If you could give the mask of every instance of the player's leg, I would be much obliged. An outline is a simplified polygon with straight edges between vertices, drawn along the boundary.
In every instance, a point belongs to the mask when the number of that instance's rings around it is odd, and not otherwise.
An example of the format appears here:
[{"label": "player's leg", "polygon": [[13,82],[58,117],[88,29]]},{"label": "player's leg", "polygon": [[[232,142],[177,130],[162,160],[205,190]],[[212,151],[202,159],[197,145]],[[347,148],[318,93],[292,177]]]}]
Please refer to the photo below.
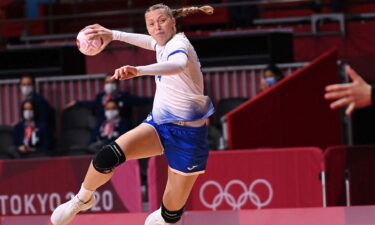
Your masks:
[{"label": "player's leg", "polygon": [[104,184],[111,179],[114,169],[126,160],[143,158],[162,154],[163,149],[156,131],[151,125],[141,123],[142,124],[121,136],[113,143],[102,148],[102,150],[97,153],[90,165],[83,183],[79,192],[74,198],[56,208],[51,216],[51,220],[54,225],[64,225],[69,223],[79,211],[85,210],[92,207],[95,202],[93,193],[96,189]]},{"label": "player's leg", "polygon": [[181,219],[187,199],[198,176],[198,174],[204,173],[208,157],[207,132],[207,126],[195,127],[179,126],[171,124],[163,126],[159,133],[161,138],[163,141],[164,153],[167,159],[169,167],[168,170],[168,178],[160,209],[159,209],[148,216],[145,222],[145,225],[157,225],[172,224],[177,222]]},{"label": "player's leg", "polygon": [[[119,147],[124,155],[126,160],[130,160],[150,157],[156,155],[162,154],[163,149],[158,136],[154,128],[150,125],[143,123],[134,129],[124,134],[118,138],[115,142]],[[106,168],[100,168],[106,170],[111,170],[111,168],[117,161],[117,156],[113,154],[112,159],[116,161],[107,165],[101,166],[99,160],[106,161],[101,164],[105,164],[110,159],[106,159],[106,155],[102,155],[102,160],[97,158],[101,156],[98,154],[96,158],[97,162],[95,167],[95,158],[90,166],[83,183],[83,187],[89,190],[95,190],[99,187],[106,183],[113,175],[113,170],[109,173],[103,173],[98,171],[98,167],[108,167]]]},{"label": "player's leg", "polygon": [[173,171],[170,169],[168,169],[168,179],[167,183],[163,197],[162,204],[161,208],[158,209],[148,216],[145,222],[145,225],[161,225],[172,224],[176,223],[180,220],[182,216],[184,211],[184,207],[189,196],[193,186],[196,180],[199,175],[182,175]]}]

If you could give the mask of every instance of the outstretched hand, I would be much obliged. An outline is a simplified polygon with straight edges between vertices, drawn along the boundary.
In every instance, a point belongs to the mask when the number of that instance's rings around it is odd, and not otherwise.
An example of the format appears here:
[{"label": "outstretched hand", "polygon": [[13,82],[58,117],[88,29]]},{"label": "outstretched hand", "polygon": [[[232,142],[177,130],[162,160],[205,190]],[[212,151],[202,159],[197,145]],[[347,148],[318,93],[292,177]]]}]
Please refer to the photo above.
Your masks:
[{"label": "outstretched hand", "polygon": [[130,79],[137,76],[138,74],[138,69],[136,67],[127,65],[128,66],[119,67],[121,68],[116,69],[114,74],[111,78],[111,79],[122,80]]},{"label": "outstretched hand", "polygon": [[339,84],[335,84],[327,86],[326,89],[325,99],[330,100],[335,100],[330,105],[331,109],[336,109],[341,107],[348,106],[345,112],[348,116],[352,113],[354,109],[361,108],[371,105],[371,86],[362,79],[362,77],[357,74],[349,65],[345,67],[346,72],[352,80],[352,83]]}]

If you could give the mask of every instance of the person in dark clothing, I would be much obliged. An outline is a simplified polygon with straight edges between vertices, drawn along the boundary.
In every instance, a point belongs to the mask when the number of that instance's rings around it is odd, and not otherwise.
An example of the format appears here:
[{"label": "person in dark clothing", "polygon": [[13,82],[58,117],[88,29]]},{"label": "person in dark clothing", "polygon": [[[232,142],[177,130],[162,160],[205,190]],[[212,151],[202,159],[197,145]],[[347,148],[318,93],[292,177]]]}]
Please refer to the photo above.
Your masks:
[{"label": "person in dark clothing", "polygon": [[40,117],[35,103],[30,100],[26,100],[22,103],[21,110],[21,119],[16,125],[14,131],[14,148],[13,152],[15,152],[17,156],[22,158],[29,157],[33,157],[44,156],[48,155],[48,152],[52,149],[51,134],[52,133],[46,125],[44,121],[39,119]]},{"label": "person in dark clothing", "polygon": [[91,139],[90,149],[95,152],[99,150],[103,146],[108,144],[115,140],[122,134],[126,132],[130,129],[129,121],[125,119],[121,118],[119,106],[115,100],[110,100],[105,103],[105,120],[101,121],[98,121],[98,124],[93,133]]},{"label": "person in dark clothing", "polygon": [[20,79],[20,92],[21,90],[22,101],[24,102],[29,100],[33,102],[38,112],[39,120],[43,121],[51,130],[55,130],[55,111],[44,97],[37,93],[36,94],[35,87],[35,82],[33,77],[29,75],[23,75]]},{"label": "person in dark clothing", "polygon": [[284,76],[282,71],[280,68],[273,64],[269,64],[264,70],[263,77],[262,75],[261,82],[261,90],[265,90],[274,85],[278,82],[284,78]]}]

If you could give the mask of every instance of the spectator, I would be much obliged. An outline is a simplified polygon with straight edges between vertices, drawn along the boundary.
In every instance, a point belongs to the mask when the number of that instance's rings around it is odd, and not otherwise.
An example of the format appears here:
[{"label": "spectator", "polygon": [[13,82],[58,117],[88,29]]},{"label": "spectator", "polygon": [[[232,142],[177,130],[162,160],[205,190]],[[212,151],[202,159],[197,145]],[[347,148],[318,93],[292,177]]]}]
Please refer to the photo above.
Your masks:
[{"label": "spectator", "polygon": [[121,118],[120,113],[119,107],[115,100],[110,100],[105,103],[105,121],[98,121],[98,125],[94,131],[91,140],[90,149],[96,152],[98,150],[103,146],[110,143],[118,138],[122,134],[126,132],[130,129],[129,121],[125,119],[125,120]]},{"label": "spectator", "polygon": [[352,113],[354,109],[363,108],[369,106],[375,102],[375,94],[374,83],[372,86],[364,81],[361,76],[356,73],[349,65],[345,67],[346,72],[352,80],[352,83],[338,84],[333,84],[326,87],[326,91],[325,98],[328,100],[333,100],[334,102],[330,104],[331,109],[335,109],[347,106],[346,113],[348,116]]},{"label": "spectator", "polygon": [[40,120],[37,108],[34,103],[30,100],[26,100],[22,103],[21,110],[21,119],[16,125],[14,131],[14,149],[12,150],[17,156],[22,158],[27,157],[34,157],[43,156],[47,155],[52,148],[51,139],[51,133],[43,120]]},{"label": "spectator", "polygon": [[55,119],[54,114],[55,116],[54,110],[47,101],[44,97],[35,92],[35,82],[33,77],[29,75],[23,75],[20,79],[20,87],[22,99],[22,101],[26,101],[28,100],[33,102],[34,103],[39,115],[39,120],[43,121],[44,123],[48,125],[51,130],[54,130],[55,126]]},{"label": "spectator", "polygon": [[280,68],[273,64],[270,64],[264,69],[264,73],[261,79],[261,89],[262,91],[265,90],[274,85],[278,82],[284,78],[284,76],[282,71]]},{"label": "spectator", "polygon": [[73,101],[67,105],[69,106],[76,104],[89,107],[94,110],[97,121],[101,121],[105,120],[105,112],[104,107],[106,103],[110,100],[116,101],[120,111],[120,116],[127,119],[131,118],[131,110],[132,106],[141,104],[145,102],[149,101],[149,99],[136,97],[128,93],[120,91],[118,88],[118,80],[112,80],[110,76],[106,76],[105,80],[104,89],[103,91],[97,94],[95,100],[81,101]]}]

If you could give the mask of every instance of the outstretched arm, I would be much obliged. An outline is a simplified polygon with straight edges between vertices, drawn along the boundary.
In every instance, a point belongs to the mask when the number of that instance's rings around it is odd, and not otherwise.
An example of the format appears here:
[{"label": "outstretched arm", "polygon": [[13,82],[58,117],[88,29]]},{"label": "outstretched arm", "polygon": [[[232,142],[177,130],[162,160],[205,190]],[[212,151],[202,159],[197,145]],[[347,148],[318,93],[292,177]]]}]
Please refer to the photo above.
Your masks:
[{"label": "outstretched arm", "polygon": [[112,29],[113,39],[114,40],[116,40],[128,43],[142,48],[155,51],[155,46],[152,46],[153,40],[151,36],[143,34],[130,33],[113,30]]},{"label": "outstretched arm", "polygon": [[334,102],[330,104],[330,108],[334,109],[346,106],[348,106],[346,110],[346,114],[349,115],[353,112],[354,109],[361,108],[371,105],[375,99],[372,99],[372,95],[374,95],[374,91],[372,87],[362,79],[362,77],[357,74],[350,66],[346,66],[346,71],[352,80],[351,83],[340,84],[336,84],[330,85],[326,87],[326,91],[325,98],[329,100],[334,100]]},{"label": "outstretched arm", "polygon": [[155,51],[153,44],[154,42],[151,36],[148,35],[131,33],[123,32],[115,30],[110,30],[98,24],[93,24],[95,25],[90,25],[85,28],[86,29],[85,33],[89,39],[95,38],[95,37],[99,36],[103,38],[108,43],[114,40],[116,40],[128,43],[136,46],[139,47]]},{"label": "outstretched arm", "polygon": [[130,79],[137,76],[148,75],[175,75],[183,71],[187,64],[188,60],[187,56],[184,54],[176,54],[171,56],[168,61],[149,65],[145,66],[140,66],[136,67],[127,65],[117,69],[111,79],[116,79],[123,80]]}]

